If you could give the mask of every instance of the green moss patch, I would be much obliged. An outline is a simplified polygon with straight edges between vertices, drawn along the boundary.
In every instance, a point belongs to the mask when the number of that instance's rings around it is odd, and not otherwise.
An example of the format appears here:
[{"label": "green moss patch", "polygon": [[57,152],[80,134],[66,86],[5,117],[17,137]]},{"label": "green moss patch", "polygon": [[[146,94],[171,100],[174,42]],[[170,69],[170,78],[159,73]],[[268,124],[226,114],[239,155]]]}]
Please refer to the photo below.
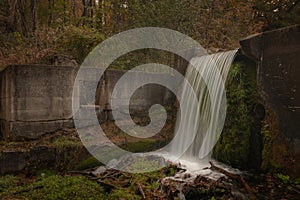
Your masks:
[{"label": "green moss patch", "polygon": [[155,150],[159,147],[159,141],[154,139],[144,139],[137,142],[131,142],[127,144],[122,145],[121,148],[122,148],[128,151],[136,153],[139,152],[149,152]]},{"label": "green moss patch", "polygon": [[256,82],[255,73],[256,71],[254,67],[244,62],[240,62],[232,65],[227,78],[226,83],[227,107],[227,112],[226,119],[222,133],[213,151],[215,158],[223,162],[231,165],[237,167],[247,168],[249,162],[250,144],[251,129],[254,121],[252,111],[253,113],[253,107],[257,101]]},{"label": "green moss patch", "polygon": [[20,199],[53,200],[58,199],[62,200],[75,199],[106,199],[106,197],[103,189],[100,185],[95,182],[89,180],[85,177],[81,176],[61,176],[55,175],[50,177],[41,178],[32,183],[27,185],[23,185],[16,177],[12,178],[7,176],[0,178],[0,182],[6,182],[2,191],[0,191],[0,196],[4,199]]}]

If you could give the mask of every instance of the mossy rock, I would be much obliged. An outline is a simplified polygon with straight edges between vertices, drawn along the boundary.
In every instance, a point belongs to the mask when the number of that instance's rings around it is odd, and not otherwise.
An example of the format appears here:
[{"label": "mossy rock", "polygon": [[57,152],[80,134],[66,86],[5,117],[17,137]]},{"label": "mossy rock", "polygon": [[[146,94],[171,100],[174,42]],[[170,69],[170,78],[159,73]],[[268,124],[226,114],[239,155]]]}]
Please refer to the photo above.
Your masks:
[{"label": "mossy rock", "polygon": [[122,148],[128,151],[136,153],[139,152],[149,152],[155,150],[160,146],[160,142],[158,140],[152,139],[144,139],[137,142],[131,142],[127,144],[122,145],[121,148]]},{"label": "mossy rock", "polygon": [[88,158],[81,162],[77,168],[79,170],[84,170],[93,168],[103,165],[100,161],[95,158],[95,157],[92,156]]}]

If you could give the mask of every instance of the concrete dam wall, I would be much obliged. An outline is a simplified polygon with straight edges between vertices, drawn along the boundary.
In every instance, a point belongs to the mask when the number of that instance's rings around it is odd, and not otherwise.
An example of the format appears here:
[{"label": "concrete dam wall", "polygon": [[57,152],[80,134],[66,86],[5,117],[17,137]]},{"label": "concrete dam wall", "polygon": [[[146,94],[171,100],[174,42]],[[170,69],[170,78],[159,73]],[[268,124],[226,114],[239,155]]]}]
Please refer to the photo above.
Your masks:
[{"label": "concrete dam wall", "polygon": [[[79,67],[63,66],[31,65],[13,65],[8,67],[0,73],[0,82],[1,86],[0,105],[1,135],[2,138],[14,140],[31,139],[36,138],[45,133],[55,131],[60,129],[74,126],[72,118],[72,98],[73,86]],[[82,94],[80,100],[80,105],[86,105],[87,107],[93,102],[99,106],[99,123],[107,120],[107,112],[102,111],[109,109],[111,96],[115,84],[126,71],[118,70],[107,70],[99,81],[97,93],[92,97],[86,97]],[[142,113],[154,104],[169,105],[174,99],[169,90],[159,85],[149,84],[138,89],[130,99],[130,109],[131,113],[136,114]],[[129,72],[133,73],[133,77],[138,77],[134,80],[138,81],[139,74],[144,72]],[[162,78],[166,75],[157,75]]]}]

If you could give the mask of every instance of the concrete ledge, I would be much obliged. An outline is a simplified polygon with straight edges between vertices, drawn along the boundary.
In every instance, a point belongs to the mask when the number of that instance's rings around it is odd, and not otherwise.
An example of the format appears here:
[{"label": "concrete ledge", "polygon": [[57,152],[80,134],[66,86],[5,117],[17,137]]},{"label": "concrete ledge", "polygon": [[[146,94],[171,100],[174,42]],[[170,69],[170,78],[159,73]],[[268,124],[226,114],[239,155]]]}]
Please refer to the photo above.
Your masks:
[{"label": "concrete ledge", "polygon": [[82,161],[91,156],[84,146],[69,146],[58,148],[59,147],[43,146],[35,146],[28,149],[18,150],[6,150],[0,152],[0,175],[11,174],[17,174],[22,172],[29,173],[34,173],[38,170],[47,169],[51,169],[59,171],[71,170],[75,170]]}]

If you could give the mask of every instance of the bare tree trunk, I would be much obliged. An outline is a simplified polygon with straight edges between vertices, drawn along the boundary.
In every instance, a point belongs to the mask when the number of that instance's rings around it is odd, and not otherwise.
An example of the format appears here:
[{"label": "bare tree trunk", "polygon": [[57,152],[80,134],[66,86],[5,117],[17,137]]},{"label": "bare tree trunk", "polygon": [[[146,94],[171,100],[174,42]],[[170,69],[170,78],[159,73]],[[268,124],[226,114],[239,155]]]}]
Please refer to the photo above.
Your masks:
[{"label": "bare tree trunk", "polygon": [[31,7],[32,23],[32,31],[35,32],[37,28],[37,11],[36,4],[36,0],[31,0]]},{"label": "bare tree trunk", "polygon": [[100,20],[100,27],[102,28],[105,23],[105,14],[104,9],[105,1],[103,0],[99,0],[98,3],[98,5],[99,3],[98,8],[100,12],[100,16],[99,14]]},{"label": "bare tree trunk", "polygon": [[115,32],[118,28],[120,26],[119,23],[120,25],[119,12],[119,2],[114,2],[112,3],[112,7],[113,11],[112,9],[113,26],[113,32]]},{"label": "bare tree trunk", "polygon": [[53,17],[54,1],[55,0],[48,0],[48,8],[49,12],[48,25],[49,27],[53,22],[54,18]]},{"label": "bare tree trunk", "polygon": [[91,0],[91,18],[95,17],[94,16],[94,14],[96,7],[96,1],[95,0]]},{"label": "bare tree trunk", "polygon": [[86,17],[87,15],[87,8],[88,6],[86,0],[82,0],[83,8],[83,10],[82,17]]},{"label": "bare tree trunk", "polygon": [[104,21],[103,10],[103,0],[100,0],[96,3],[95,1],[95,14],[94,14],[96,17],[95,25],[97,29],[102,29],[104,23],[103,19]]},{"label": "bare tree trunk", "polygon": [[88,7],[87,9],[88,5],[87,0],[82,0],[83,8],[82,17],[82,21],[81,21],[83,26],[84,25],[86,24],[86,18],[88,14]]},{"label": "bare tree trunk", "polygon": [[94,17],[95,5],[95,3],[96,5],[95,0],[90,0],[89,3],[89,15],[90,21],[89,19],[90,23],[90,26],[93,27],[94,27]]},{"label": "bare tree trunk", "polygon": [[25,15],[24,4],[21,2],[23,2],[22,0],[18,0],[17,3],[17,5],[20,17],[21,24],[22,30],[22,32],[25,36],[28,32],[28,28],[26,19]]},{"label": "bare tree trunk", "polygon": [[63,3],[63,17],[64,25],[67,21],[67,4],[66,0],[64,0]]},{"label": "bare tree trunk", "polygon": [[75,18],[76,16],[76,0],[72,0],[71,9],[72,16]]},{"label": "bare tree trunk", "polygon": [[7,4],[6,17],[6,24],[7,28],[6,26],[8,32],[12,31],[16,31],[17,27],[16,29],[17,23],[16,16],[17,4],[17,0],[7,0]]},{"label": "bare tree trunk", "polygon": [[1,9],[0,13],[0,17],[1,23],[5,27],[5,31],[9,32],[13,32],[15,31],[20,32],[25,35],[28,33],[28,27],[26,19],[25,12],[24,0],[5,0],[7,1],[0,2]]}]

